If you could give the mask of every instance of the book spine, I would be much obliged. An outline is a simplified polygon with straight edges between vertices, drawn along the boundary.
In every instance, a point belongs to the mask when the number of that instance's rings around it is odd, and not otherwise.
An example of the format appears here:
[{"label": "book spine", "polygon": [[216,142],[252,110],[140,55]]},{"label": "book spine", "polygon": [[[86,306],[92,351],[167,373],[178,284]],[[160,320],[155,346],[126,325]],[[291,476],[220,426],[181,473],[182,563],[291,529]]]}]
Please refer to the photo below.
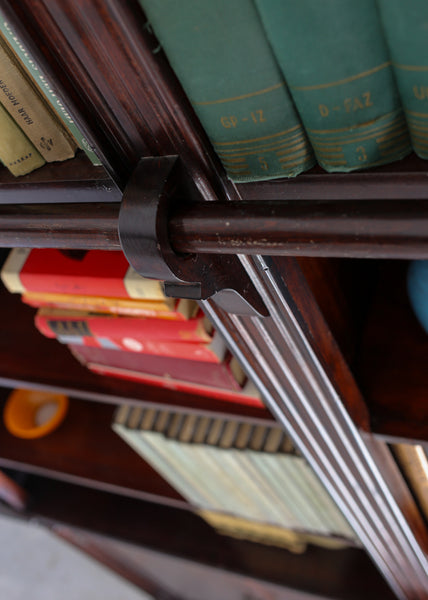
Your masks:
[{"label": "book spine", "polygon": [[388,163],[401,158],[412,151],[406,124],[395,82],[387,46],[384,40],[375,3],[371,0],[300,0],[296,2],[285,2],[281,0],[255,0],[268,36],[288,84],[319,163],[328,172],[346,172]]},{"label": "book spine", "polygon": [[91,347],[79,346],[73,348],[82,363],[95,363],[126,370],[130,370],[160,377],[168,381],[182,381],[204,387],[205,386],[216,389],[221,389],[241,393],[243,381],[237,381],[230,365],[233,359],[229,354],[220,364],[215,364],[198,361],[190,361],[183,358],[173,358],[138,354],[133,352]]},{"label": "book spine", "polygon": [[183,11],[183,4],[174,0],[140,0],[151,25],[225,168],[230,180],[242,182],[294,176],[314,165],[313,154],[281,73],[263,30],[252,0],[216,0],[187,0]]},{"label": "book spine", "polygon": [[[306,532],[310,532],[309,540],[312,535],[341,535],[342,543],[351,543],[355,536],[303,458],[284,452],[285,435],[280,428],[262,425],[264,441],[254,439],[260,426],[234,419],[228,420],[217,415],[201,417],[194,413],[138,408],[124,406],[117,411],[111,427],[147,460],[195,507],[208,509],[221,519],[235,517],[261,527],[265,525],[300,531],[299,538],[303,531],[302,542],[306,541]],[[251,450],[250,446],[259,446],[258,450]],[[139,445],[137,440],[143,440]]]},{"label": "book spine", "polygon": [[394,70],[412,141],[414,151],[422,158],[428,159],[428,60],[427,37],[428,3],[424,0],[409,0],[405,2],[398,0],[378,0],[379,7],[384,31],[389,47]]},{"label": "book spine", "polygon": [[29,255],[31,250],[26,248],[14,248],[9,254],[1,270],[1,279],[7,290],[11,293],[25,293],[25,288],[21,280],[20,275],[22,269]]},{"label": "book spine", "polygon": [[[22,264],[21,258],[25,253],[26,249],[17,248],[12,250],[3,268],[6,271],[18,270],[20,280],[23,288],[16,291],[86,295],[103,297],[126,298],[146,300],[166,301],[162,285],[159,281],[143,278],[132,269],[121,252],[98,251],[89,251],[83,256],[67,256],[58,250],[54,249],[33,249],[27,253],[26,261]],[[16,261],[15,256],[19,257]]]},{"label": "book spine", "polygon": [[425,450],[422,445],[416,445],[400,443],[392,446],[394,454],[410,485],[413,493],[416,497],[424,515],[428,519],[428,458]]},{"label": "book spine", "polygon": [[[194,343],[146,340],[142,341],[134,337],[114,338],[107,337],[89,336],[65,335],[59,334],[54,336],[50,335],[45,336],[50,338],[54,337],[61,343],[66,345],[70,344],[77,345],[115,350],[120,350],[139,353],[139,354],[173,358],[183,358],[187,360],[220,364],[222,358],[220,354],[220,356],[207,345]],[[40,329],[38,330],[45,335],[45,333]]]},{"label": "book spine", "polygon": [[[97,374],[105,376],[110,376],[154,386],[174,391],[197,395],[218,400],[256,407],[265,407],[259,398],[238,392],[233,392],[218,388],[196,384],[135,371],[131,369],[126,369],[104,365],[92,362],[87,362],[86,365],[88,369]],[[76,349],[74,345],[72,354],[76,355]]]},{"label": "book spine", "polygon": [[35,316],[35,326],[45,335],[52,337],[60,335],[65,336],[75,335],[79,336],[120,339],[125,338],[133,338],[142,342],[146,342],[150,340],[175,342],[210,343],[212,338],[207,332],[204,326],[205,317],[198,317],[184,321],[173,321],[127,317],[120,317],[108,316],[57,310],[41,309]]},{"label": "book spine", "polygon": [[171,305],[166,302],[141,300],[143,301],[131,300],[128,301],[120,299],[60,294],[30,293],[23,293],[21,298],[24,303],[35,308],[47,308],[73,310],[96,312],[120,316],[127,316],[173,320],[185,320],[188,316],[180,310],[180,300],[173,302]]},{"label": "book spine", "polygon": [[40,153],[48,162],[65,160],[74,157],[75,151],[75,144],[64,128],[56,118],[31,82],[7,45],[4,39],[0,34],[0,101],[35,146]]},{"label": "book spine", "polygon": [[9,170],[15,176],[19,176],[24,175],[44,165],[45,161],[42,157],[1,104],[0,105],[0,160]]},{"label": "book spine", "polygon": [[38,88],[81,149],[85,152],[86,155],[94,166],[99,166],[102,164],[95,152],[81,132],[59,97],[52,88],[39,66],[21,40],[16,34],[8,21],[0,9],[0,30],[6,40]]}]

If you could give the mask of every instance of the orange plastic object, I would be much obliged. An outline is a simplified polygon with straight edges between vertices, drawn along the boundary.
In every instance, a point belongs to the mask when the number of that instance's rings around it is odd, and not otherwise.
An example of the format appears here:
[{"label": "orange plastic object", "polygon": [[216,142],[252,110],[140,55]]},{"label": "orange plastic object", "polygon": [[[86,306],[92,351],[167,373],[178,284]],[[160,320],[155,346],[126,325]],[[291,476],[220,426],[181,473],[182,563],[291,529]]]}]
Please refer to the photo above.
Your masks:
[{"label": "orange plastic object", "polygon": [[6,402],[3,415],[5,425],[9,432],[16,436],[21,438],[32,439],[44,436],[56,429],[61,423],[66,415],[68,407],[68,400],[67,396],[60,394],[34,390],[16,389],[11,393]]}]

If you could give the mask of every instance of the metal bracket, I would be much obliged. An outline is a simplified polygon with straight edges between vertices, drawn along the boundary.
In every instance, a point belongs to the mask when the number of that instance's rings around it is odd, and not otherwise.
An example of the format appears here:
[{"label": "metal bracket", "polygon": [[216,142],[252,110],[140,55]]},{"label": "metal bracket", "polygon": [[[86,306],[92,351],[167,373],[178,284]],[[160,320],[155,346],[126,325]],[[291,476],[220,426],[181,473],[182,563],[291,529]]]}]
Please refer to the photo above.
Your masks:
[{"label": "metal bracket", "polygon": [[167,156],[156,158],[144,158],[140,160],[124,192],[119,215],[119,235],[122,248],[131,266],[143,276],[165,281],[165,291],[168,296],[204,300],[213,296],[220,307],[230,312],[243,315],[268,316],[268,311],[236,255],[198,254],[177,254],[169,243],[168,217],[172,203],[180,202],[193,202],[199,199],[199,193],[192,179],[185,170],[178,156]]}]

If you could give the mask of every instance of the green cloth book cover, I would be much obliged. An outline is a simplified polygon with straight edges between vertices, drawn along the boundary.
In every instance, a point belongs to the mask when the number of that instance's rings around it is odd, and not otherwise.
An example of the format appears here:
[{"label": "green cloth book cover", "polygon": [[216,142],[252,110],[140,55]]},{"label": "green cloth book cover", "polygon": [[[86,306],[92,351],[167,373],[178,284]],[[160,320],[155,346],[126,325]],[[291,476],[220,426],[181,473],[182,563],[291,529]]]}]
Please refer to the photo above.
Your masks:
[{"label": "green cloth book cover", "polygon": [[296,175],[314,165],[313,154],[279,68],[261,25],[253,0],[139,0],[156,35],[225,168],[230,179],[240,182]]},{"label": "green cloth book cover", "polygon": [[265,0],[255,0],[263,23],[303,122],[319,163],[328,171],[349,171],[379,165],[400,159],[411,151],[407,128],[376,6],[373,0]]},{"label": "green cloth book cover", "polygon": [[390,50],[394,70],[411,137],[414,150],[422,158],[428,159],[428,2],[424,0],[378,0],[379,7],[384,30]]}]

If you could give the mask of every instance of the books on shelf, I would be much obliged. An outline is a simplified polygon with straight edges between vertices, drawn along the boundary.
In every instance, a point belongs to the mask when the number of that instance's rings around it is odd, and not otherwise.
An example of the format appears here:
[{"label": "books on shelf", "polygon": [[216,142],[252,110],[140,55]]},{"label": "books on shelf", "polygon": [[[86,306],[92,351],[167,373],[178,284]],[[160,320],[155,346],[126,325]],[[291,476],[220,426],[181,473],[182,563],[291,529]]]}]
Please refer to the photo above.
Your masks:
[{"label": "books on shelf", "polygon": [[36,308],[44,307],[63,310],[71,310],[107,314],[128,316],[174,320],[185,320],[194,316],[199,307],[194,300],[166,298],[159,300],[130,299],[102,296],[89,296],[77,294],[64,294],[48,293],[43,292],[27,292],[22,294],[22,302]]},{"label": "books on shelf", "polygon": [[88,252],[67,253],[54,249],[38,249],[16,248],[11,251],[3,267],[1,276],[4,284],[13,293],[36,292],[85,295],[102,297],[129,298],[154,301],[163,301],[165,296],[161,282],[142,277],[130,266],[122,252],[95,250]]},{"label": "books on shelf", "polygon": [[18,126],[3,106],[0,103],[0,160],[9,170],[13,175],[17,176],[24,175],[44,165],[45,161],[38,151]]},{"label": "books on shelf", "polygon": [[263,403],[258,392],[253,384],[246,376],[237,360],[230,353],[226,353],[221,361],[206,361],[191,359],[183,357],[183,353],[173,356],[165,356],[89,346],[69,344],[70,349],[75,357],[90,370],[98,374],[116,377],[176,391],[247,405],[262,407]]},{"label": "books on shelf", "polygon": [[93,149],[80,130],[64,104],[52,88],[51,84],[46,78],[41,68],[23,42],[16,33],[11,24],[7,19],[0,8],[0,31],[9,48],[14,54],[15,58],[22,66],[26,74],[32,81],[42,95],[45,101],[55,113],[58,118],[77,144],[85,153],[93,165],[101,165],[100,161]]},{"label": "books on shelf", "polygon": [[152,318],[140,318],[56,309],[43,308],[38,310],[35,319],[35,325],[40,332],[47,337],[54,338],[62,343],[136,352],[159,356],[179,357],[191,360],[220,363],[226,356],[226,346],[223,339],[218,332],[214,332],[211,323],[203,314],[184,320],[171,320]]},{"label": "books on shelf", "polygon": [[[258,393],[237,362],[230,354],[220,333],[216,332],[195,301],[166,298],[161,282],[143,278],[130,268],[123,254],[118,252],[89,251],[68,254],[55,250],[48,250],[15,248],[11,251],[2,268],[1,278],[9,291],[22,294],[23,302],[39,308],[35,316],[35,325],[43,335],[67,345],[76,359],[95,373],[136,381],[158,387],[257,406],[263,406]],[[84,296],[87,294],[109,294],[109,296]],[[70,310],[70,308],[85,308],[90,310]]]},{"label": "books on shelf", "polygon": [[428,52],[426,23],[428,19],[428,4],[423,0],[409,0],[405,2],[398,0],[377,0],[384,31],[389,48],[393,68],[405,113],[414,151],[422,158],[428,159]]},{"label": "books on shelf", "polygon": [[[140,456],[159,472],[207,521],[223,530],[241,529],[241,534],[251,534],[251,523],[254,537],[263,533],[256,529],[266,526],[265,533],[269,538],[269,529],[273,528],[280,542],[279,529],[317,536],[335,536],[352,544],[356,537],[338,509],[306,462],[295,450],[290,440],[279,426],[271,424],[266,425],[247,420],[231,419],[215,416],[199,416],[193,413],[124,406],[117,409],[112,427]],[[274,544],[275,534],[270,538]]]},{"label": "books on shelf", "polygon": [[182,3],[171,0],[140,0],[151,25],[223,164],[230,179],[241,182],[293,176],[311,167],[314,163],[313,154],[300,121],[261,24],[252,0],[216,0],[186,0]]},{"label": "books on shelf", "polygon": [[232,3],[188,0],[178,3],[168,0],[140,0],[146,16],[223,164],[230,179],[241,182],[296,175],[312,165],[312,147],[319,165],[329,172],[346,172],[389,163],[404,157],[412,151],[408,125],[411,131],[413,145],[419,156],[427,158],[427,115],[428,91],[423,76],[428,68],[423,17],[427,10],[421,0],[411,0],[409,6],[397,1],[379,0],[383,20],[374,1],[332,0],[325,4],[312,0],[241,0]]},{"label": "books on shelf", "polygon": [[375,3],[371,0],[330,0],[326,3],[313,0],[294,2],[278,0],[255,0],[271,43],[320,165],[328,171],[349,171],[391,162],[407,155],[411,149],[406,123],[395,82],[387,47],[385,43]]},{"label": "books on shelf", "polygon": [[68,336],[79,336],[117,339],[123,337],[133,337],[143,342],[155,338],[160,341],[177,342],[210,343],[213,339],[213,328],[208,319],[199,311],[197,316],[184,320],[170,321],[163,319],[137,318],[122,316],[106,315],[99,313],[72,311],[57,309],[40,309],[37,313],[35,320],[37,328],[47,337],[55,337],[59,335]]},{"label": "books on shelf", "polygon": [[53,112],[27,74],[0,32],[0,102],[47,162],[62,161],[74,157],[77,145],[67,130]]}]

